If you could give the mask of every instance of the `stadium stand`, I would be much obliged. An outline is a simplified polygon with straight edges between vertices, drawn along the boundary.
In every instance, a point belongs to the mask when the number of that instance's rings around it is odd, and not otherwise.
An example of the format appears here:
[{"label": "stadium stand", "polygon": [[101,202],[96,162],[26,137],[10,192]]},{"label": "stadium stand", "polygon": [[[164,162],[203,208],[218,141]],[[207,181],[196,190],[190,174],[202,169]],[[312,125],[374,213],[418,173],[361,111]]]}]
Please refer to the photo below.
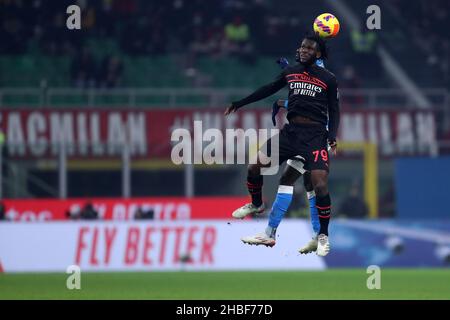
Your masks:
[{"label": "stadium stand", "polygon": [[[4,39],[0,45],[1,87],[35,87],[43,84],[52,87],[86,86],[91,87],[156,87],[175,86],[252,87],[261,83],[270,74],[274,72],[273,58],[285,55],[292,59],[296,42],[310,27],[310,17],[316,14],[317,4],[303,4],[301,8],[291,0],[279,4],[275,1],[187,1],[183,0],[167,1],[96,1],[82,2],[83,22],[81,31],[68,34],[60,31],[66,19],[63,9],[72,1],[60,1],[49,6],[37,1],[29,4],[18,0],[2,1],[0,16],[2,20],[1,31]],[[400,8],[405,7],[401,1],[387,3],[383,23],[384,28],[396,27],[396,32],[376,39],[374,49],[378,41],[386,42],[406,68],[411,71],[414,78],[433,87],[437,72],[444,72],[448,79],[448,66],[444,62],[449,49],[448,40],[443,32],[433,33],[431,50],[421,46],[420,38],[426,35],[449,15],[444,2],[433,2],[433,9],[420,10],[419,27],[407,28],[405,23],[397,23]],[[352,31],[343,23],[339,41],[330,41],[332,56],[328,66],[341,78],[348,73],[348,66],[352,65],[359,75],[371,75],[359,78],[362,87],[378,87],[387,81],[375,63],[367,63],[371,56],[361,59],[356,50],[345,50],[356,45],[352,42]],[[82,52],[89,52],[92,70],[91,81],[77,81],[70,70]],[[227,36],[227,27],[237,20],[247,28],[245,55]],[[103,80],[108,69],[102,66],[109,57],[114,57],[123,67],[122,81],[106,84]],[[243,78],[238,71],[256,64],[258,73]],[[411,38],[400,45],[392,45],[400,38]],[[280,34],[290,35],[294,40],[287,43]],[[418,61],[428,61],[422,68],[418,68]],[[365,0],[355,6],[362,9],[366,4]],[[413,14],[420,9],[407,6]],[[431,19],[432,12],[439,12],[438,17]],[[324,1],[319,1],[325,7],[330,6]],[[400,19],[407,19],[407,12]],[[166,22],[177,20],[176,24]]]}]

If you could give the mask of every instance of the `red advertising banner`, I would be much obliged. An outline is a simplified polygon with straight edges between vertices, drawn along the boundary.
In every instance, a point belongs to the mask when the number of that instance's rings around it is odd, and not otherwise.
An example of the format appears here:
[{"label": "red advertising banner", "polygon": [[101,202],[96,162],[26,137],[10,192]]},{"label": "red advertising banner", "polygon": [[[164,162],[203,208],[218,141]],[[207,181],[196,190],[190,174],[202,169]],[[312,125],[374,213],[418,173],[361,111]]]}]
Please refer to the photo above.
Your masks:
[{"label": "red advertising banner", "polygon": [[138,209],[142,209],[145,212],[152,211],[154,220],[175,220],[198,219],[230,219],[232,212],[236,209],[249,201],[249,197],[200,197],[191,199],[172,197],[165,198],[134,198],[130,199],[112,198],[79,199],[61,200],[54,199],[36,200],[12,200],[6,199],[2,201],[6,208],[6,218],[13,221],[37,221],[60,220],[68,220],[68,212],[77,212],[85,207],[86,204],[91,203],[98,214],[99,220],[133,220]]},{"label": "red advertising banner", "polygon": [[300,243],[305,243],[311,239],[311,227],[305,220],[289,219],[283,222],[283,234],[293,236],[285,236],[272,250],[259,250],[243,244],[239,239],[253,230],[264,230],[267,222],[263,218],[243,221],[237,221],[231,225],[224,221],[218,220],[164,221],[99,221],[81,221],[42,223],[0,223],[0,263],[4,272],[66,272],[69,266],[77,265],[82,271],[150,271],[229,270],[302,270],[322,270],[326,268],[325,260],[317,255],[308,255],[299,259],[298,254],[291,254]]},{"label": "red advertising banner", "polygon": [[[214,128],[224,131],[226,129],[268,129],[273,128],[271,117],[271,109],[245,109],[225,117],[222,109],[134,109],[111,110],[101,109],[52,110],[8,109],[0,111],[0,127],[6,135],[6,139],[8,155],[13,158],[32,157],[40,158],[57,157],[60,144],[63,140],[70,158],[101,158],[120,157],[122,141],[127,141],[133,159],[146,159],[169,158],[174,142],[170,142],[173,129],[186,128],[193,135],[194,120],[201,121],[203,134],[207,129]],[[383,146],[391,146],[380,150],[385,155],[410,152],[411,146],[428,147],[436,143],[436,133],[435,114],[430,110],[366,110],[362,111],[342,111],[338,138],[342,141],[371,141]],[[281,111],[278,117],[279,127],[285,122],[285,111]]]},{"label": "red advertising banner", "polygon": [[[186,262],[193,266],[209,266],[214,265],[214,258],[216,249],[217,227],[213,224],[204,226],[196,225],[190,226],[184,225],[170,226],[166,225],[158,226],[152,224],[145,227],[140,225],[130,226],[124,236],[125,243],[116,241],[121,228],[114,226],[88,225],[79,228],[77,238],[75,258],[75,264],[80,265],[84,264],[94,267],[111,265],[112,256],[121,244],[125,247],[120,263],[125,267],[132,267],[138,265],[143,265],[149,267],[160,267],[171,264],[176,265],[184,258]],[[98,238],[104,238],[104,254],[100,254],[95,245]],[[186,253],[181,252],[182,248],[181,241],[185,240],[187,244]],[[175,243],[169,240],[175,237]],[[94,247],[90,246],[94,239]],[[160,241],[154,241],[157,237]]]}]

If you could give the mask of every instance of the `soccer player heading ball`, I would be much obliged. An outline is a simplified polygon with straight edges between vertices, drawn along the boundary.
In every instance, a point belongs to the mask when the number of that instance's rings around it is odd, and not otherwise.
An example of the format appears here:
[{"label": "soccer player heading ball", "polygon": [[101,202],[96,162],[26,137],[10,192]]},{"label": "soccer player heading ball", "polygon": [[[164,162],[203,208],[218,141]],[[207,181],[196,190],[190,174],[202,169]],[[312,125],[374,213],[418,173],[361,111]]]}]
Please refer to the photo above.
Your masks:
[{"label": "soccer player heading ball", "polygon": [[[298,64],[288,67],[282,71],[274,81],[260,88],[242,100],[233,102],[225,111],[225,116],[248,104],[265,98],[277,92],[285,86],[289,85],[288,107],[287,118],[288,122],[279,133],[279,163],[292,159],[304,161],[304,168],[310,172],[311,179],[316,196],[316,206],[319,214],[320,228],[318,238],[317,254],[321,256],[327,255],[330,249],[328,235],[328,226],[331,213],[331,202],[328,190],[329,156],[327,146],[331,146],[331,153],[336,153],[336,136],[339,124],[339,103],[337,81],[335,75],[316,64],[317,59],[327,59],[327,50],[324,40],[316,34],[306,36],[297,50],[297,58]],[[292,199],[294,181],[280,181],[278,193],[270,214],[268,225],[265,232],[253,236],[241,238],[243,242],[251,244],[271,246],[275,245],[276,230],[287,210]],[[239,215],[243,216],[253,213],[260,213],[264,211],[262,196],[263,177],[261,173],[262,163],[248,165],[247,186],[252,198],[252,202],[236,210],[232,216]],[[270,151],[271,138],[267,143]]]}]

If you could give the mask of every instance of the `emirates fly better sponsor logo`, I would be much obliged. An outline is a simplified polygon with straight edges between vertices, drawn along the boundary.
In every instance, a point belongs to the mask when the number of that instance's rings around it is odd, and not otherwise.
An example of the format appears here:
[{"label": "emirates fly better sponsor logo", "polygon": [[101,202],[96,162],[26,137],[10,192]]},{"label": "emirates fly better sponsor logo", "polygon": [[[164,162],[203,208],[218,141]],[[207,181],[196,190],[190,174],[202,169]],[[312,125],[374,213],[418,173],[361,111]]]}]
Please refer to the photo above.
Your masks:
[{"label": "emirates fly better sponsor logo", "polygon": [[322,91],[327,89],[327,85],[320,80],[316,78],[311,76],[305,72],[300,74],[291,74],[287,76],[287,80],[289,84],[290,89],[293,90],[293,95],[304,95],[308,96],[315,97],[317,93],[321,93]]}]

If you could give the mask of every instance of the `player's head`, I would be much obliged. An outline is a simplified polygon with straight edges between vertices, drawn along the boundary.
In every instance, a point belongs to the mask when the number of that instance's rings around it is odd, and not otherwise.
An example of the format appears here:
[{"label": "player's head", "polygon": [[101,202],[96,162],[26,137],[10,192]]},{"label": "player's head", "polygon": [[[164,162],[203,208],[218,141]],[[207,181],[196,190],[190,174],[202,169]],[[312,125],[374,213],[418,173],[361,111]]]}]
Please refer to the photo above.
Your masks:
[{"label": "player's head", "polygon": [[302,41],[300,46],[296,52],[296,61],[301,63],[307,65],[313,64],[317,59],[326,59],[328,56],[328,52],[326,44],[324,40],[319,36],[314,34],[310,34],[305,36]]}]

